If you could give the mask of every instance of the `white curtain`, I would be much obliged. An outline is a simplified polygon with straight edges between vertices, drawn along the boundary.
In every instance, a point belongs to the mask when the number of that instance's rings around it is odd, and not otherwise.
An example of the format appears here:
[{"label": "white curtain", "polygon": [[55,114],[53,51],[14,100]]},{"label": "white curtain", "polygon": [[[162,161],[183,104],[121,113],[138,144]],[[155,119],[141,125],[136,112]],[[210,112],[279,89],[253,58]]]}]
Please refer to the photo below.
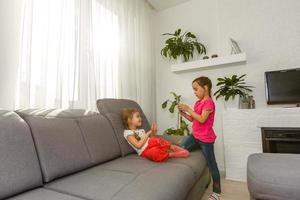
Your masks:
[{"label": "white curtain", "polygon": [[151,9],[145,0],[26,0],[24,8],[19,72],[17,82],[15,108],[27,107],[54,108],[73,108],[96,109],[96,99],[103,98],[127,98],[135,100],[143,107],[148,117],[153,118],[155,110],[155,82],[154,61],[151,22]]}]

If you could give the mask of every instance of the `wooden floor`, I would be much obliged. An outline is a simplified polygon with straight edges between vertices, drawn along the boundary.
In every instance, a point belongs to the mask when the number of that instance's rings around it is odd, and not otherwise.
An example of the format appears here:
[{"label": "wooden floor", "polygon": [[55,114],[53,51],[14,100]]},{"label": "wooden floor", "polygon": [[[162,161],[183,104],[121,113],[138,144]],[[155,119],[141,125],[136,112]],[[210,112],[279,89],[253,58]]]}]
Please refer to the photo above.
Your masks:
[{"label": "wooden floor", "polygon": [[[221,183],[222,189],[221,199],[224,200],[248,200],[250,199],[247,187],[247,184],[244,182],[232,181],[226,180],[224,179],[224,175],[222,175]],[[207,200],[212,192],[212,185],[210,185],[201,200]]]}]

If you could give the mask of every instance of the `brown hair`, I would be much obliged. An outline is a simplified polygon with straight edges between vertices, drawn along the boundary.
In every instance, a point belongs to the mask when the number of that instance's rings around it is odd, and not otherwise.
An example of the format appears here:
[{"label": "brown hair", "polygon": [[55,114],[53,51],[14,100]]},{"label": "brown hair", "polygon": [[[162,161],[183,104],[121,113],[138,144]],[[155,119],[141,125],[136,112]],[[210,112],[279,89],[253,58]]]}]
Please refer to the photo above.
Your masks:
[{"label": "brown hair", "polygon": [[139,110],[134,108],[126,108],[122,110],[122,119],[124,127],[128,129],[129,128],[128,123],[128,119],[132,119],[134,113],[139,112]]},{"label": "brown hair", "polygon": [[198,85],[204,88],[204,86],[208,86],[207,87],[209,91],[209,96],[211,97],[212,82],[211,81],[208,77],[202,76],[200,77],[199,77],[195,79],[194,79],[192,83],[196,82],[197,84],[198,82]]}]

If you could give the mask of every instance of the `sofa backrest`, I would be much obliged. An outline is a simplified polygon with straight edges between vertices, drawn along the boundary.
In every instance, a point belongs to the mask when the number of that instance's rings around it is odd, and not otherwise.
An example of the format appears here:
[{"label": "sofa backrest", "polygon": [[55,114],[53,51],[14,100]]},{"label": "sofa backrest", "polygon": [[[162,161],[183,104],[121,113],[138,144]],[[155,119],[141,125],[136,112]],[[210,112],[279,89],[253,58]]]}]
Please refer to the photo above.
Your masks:
[{"label": "sofa backrest", "polygon": [[0,200],[10,196],[38,187],[42,185],[42,177],[41,173],[38,159],[32,137],[28,126],[20,116],[13,112],[4,110],[0,110]]},{"label": "sofa backrest", "polygon": [[45,182],[48,182],[52,180],[69,174],[74,173],[105,161],[113,159],[120,156],[120,148],[119,146],[112,128],[108,120],[103,116],[95,112],[77,109],[67,110],[59,110],[28,109],[15,111],[23,117],[30,127],[38,153],[43,176]]},{"label": "sofa backrest", "polygon": [[117,140],[112,127],[109,121],[103,115],[97,114],[98,115],[88,118],[84,118],[78,119],[78,123],[81,130],[91,156],[93,164],[98,164],[121,156],[121,152],[120,147]]},{"label": "sofa backrest", "polygon": [[144,113],[139,105],[139,104],[132,100],[124,99],[101,99],[97,100],[97,107],[100,113],[106,116],[107,118],[111,123],[117,137],[118,141],[120,145],[122,156],[126,156],[126,155],[134,152],[134,149],[130,146],[126,140],[123,135],[124,129],[124,124],[123,126],[121,115],[122,109],[127,108],[134,108],[139,110],[141,114],[142,120],[142,126],[141,128],[145,129],[147,132],[150,128],[150,126],[148,121]]}]

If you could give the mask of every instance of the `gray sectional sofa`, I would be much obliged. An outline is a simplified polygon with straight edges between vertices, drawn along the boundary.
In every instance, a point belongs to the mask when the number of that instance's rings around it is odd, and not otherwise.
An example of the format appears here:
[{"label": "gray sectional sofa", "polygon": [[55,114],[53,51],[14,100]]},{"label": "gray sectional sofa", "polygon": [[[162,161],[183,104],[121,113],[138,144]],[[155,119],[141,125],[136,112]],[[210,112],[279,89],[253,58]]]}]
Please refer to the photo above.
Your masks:
[{"label": "gray sectional sofa", "polygon": [[[137,156],[123,138],[123,128],[120,115],[120,109],[127,107],[140,108],[138,104],[130,100],[102,99],[97,102],[100,113],[82,110],[58,110],[28,109],[13,111],[0,110],[0,199],[21,200],[139,200],[200,200],[203,193],[209,182],[209,174],[204,157],[200,151],[194,151],[188,159],[170,159],[164,163],[156,163]],[[145,128],[149,128],[148,122],[143,113]],[[172,140],[175,138],[167,138]]]}]

